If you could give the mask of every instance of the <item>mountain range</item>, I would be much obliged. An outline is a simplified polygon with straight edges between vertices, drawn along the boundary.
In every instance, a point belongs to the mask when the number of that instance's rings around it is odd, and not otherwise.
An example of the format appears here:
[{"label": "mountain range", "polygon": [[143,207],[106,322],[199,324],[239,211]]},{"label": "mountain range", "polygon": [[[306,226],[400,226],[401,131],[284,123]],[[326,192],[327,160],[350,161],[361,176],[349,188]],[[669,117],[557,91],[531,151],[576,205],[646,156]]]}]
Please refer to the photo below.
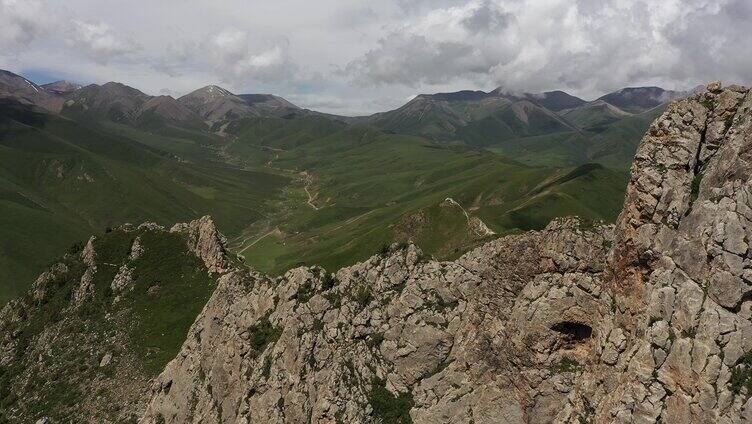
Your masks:
[{"label": "mountain range", "polygon": [[[597,162],[616,168],[628,166],[636,144],[635,138],[624,152],[622,147],[614,150],[612,144],[625,142],[618,134],[619,124],[634,127],[637,136],[645,129],[648,123],[658,115],[669,101],[682,97],[685,93],[664,90],[657,87],[624,88],[592,101],[585,101],[561,91],[515,94],[499,89],[487,93],[480,91],[465,91],[418,96],[400,108],[368,117],[363,120],[386,130],[423,136],[438,141],[459,141],[470,146],[497,149],[521,161],[536,165],[552,165]],[[616,151],[613,155],[603,152]]]},{"label": "mountain range", "polygon": [[618,213],[629,167],[641,133],[678,93],[654,87],[624,89],[589,102],[560,91],[515,94],[501,89],[420,95],[398,109],[365,117],[341,117],[301,108],[280,97],[268,94],[236,94],[212,84],[178,98],[149,95],[118,82],[82,86],[64,80],[41,86],[8,71],[0,71],[0,211],[6,218],[0,246],[0,302],[24,291],[33,275],[59,251],[86,236],[128,222],[151,220],[168,223],[210,214],[230,238],[229,247],[245,257],[247,263],[265,272],[278,273],[302,262],[340,268],[365,258],[394,241],[415,241],[436,258],[454,258],[487,239],[518,231],[543,228],[554,217],[575,214],[587,219],[613,220]]},{"label": "mountain range", "polygon": [[472,146],[498,146],[508,141],[554,134],[585,134],[591,136],[608,130],[613,123],[630,118],[637,119],[644,114],[653,116],[669,102],[688,94],[655,87],[629,87],[605,95],[593,101],[586,101],[562,91],[552,91],[540,93],[516,93],[499,88],[489,92],[467,90],[456,92],[419,95],[398,109],[367,116],[349,118],[318,113],[302,109],[280,97],[268,94],[234,94],[218,86],[212,85],[201,88],[176,99],[170,96],[150,96],[136,89],[114,82],[98,85],[81,86],[67,81],[60,81],[40,86],[7,71],[0,73],[0,94],[67,116],[86,116],[139,125],[172,125],[220,132],[231,122],[252,117],[280,117],[295,113],[315,114],[343,122],[373,125],[386,131],[423,136],[438,141],[460,141]]}]

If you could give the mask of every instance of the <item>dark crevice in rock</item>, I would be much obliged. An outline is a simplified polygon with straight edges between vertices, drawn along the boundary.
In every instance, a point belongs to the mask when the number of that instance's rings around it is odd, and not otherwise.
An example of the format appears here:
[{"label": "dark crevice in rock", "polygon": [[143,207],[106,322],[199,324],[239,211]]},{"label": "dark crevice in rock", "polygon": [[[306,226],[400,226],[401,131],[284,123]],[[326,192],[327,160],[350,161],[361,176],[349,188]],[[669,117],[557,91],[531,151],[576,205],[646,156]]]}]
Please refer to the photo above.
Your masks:
[{"label": "dark crevice in rock", "polygon": [[565,321],[554,324],[550,329],[560,334],[560,338],[565,348],[570,347],[576,344],[581,343],[589,339],[592,335],[592,328],[588,325],[580,323],[568,321]]},{"label": "dark crevice in rock", "polygon": [[739,314],[744,303],[748,302],[752,302],[752,290],[751,290],[744,293],[737,304],[730,308],[719,305],[731,312],[737,314]]},{"label": "dark crevice in rock", "polygon": [[690,186],[690,199],[686,210],[684,216],[688,216],[691,211],[694,203],[697,199],[699,195],[699,188],[701,182],[704,169],[703,168],[703,163],[701,159],[701,155],[703,148],[706,144],[706,136],[708,124],[707,118],[700,135],[700,141],[696,150],[695,153],[693,173],[693,177]]}]

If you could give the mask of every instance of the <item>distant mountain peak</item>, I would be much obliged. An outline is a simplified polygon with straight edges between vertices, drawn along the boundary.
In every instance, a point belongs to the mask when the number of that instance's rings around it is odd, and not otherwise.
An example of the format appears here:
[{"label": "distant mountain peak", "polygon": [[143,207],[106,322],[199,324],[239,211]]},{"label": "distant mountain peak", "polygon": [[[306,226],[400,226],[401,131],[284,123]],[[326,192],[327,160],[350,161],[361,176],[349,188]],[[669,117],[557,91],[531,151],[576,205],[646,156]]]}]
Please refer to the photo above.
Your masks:
[{"label": "distant mountain peak", "polygon": [[82,88],[82,85],[69,81],[65,80],[61,80],[50,83],[40,86],[49,91],[56,94],[63,94],[78,90],[78,89]]},{"label": "distant mountain peak", "polygon": [[234,94],[228,90],[219,86],[215,85],[207,85],[192,92],[187,95],[191,95],[205,97],[223,97],[234,96]]},{"label": "distant mountain peak", "polygon": [[291,113],[297,112],[302,110],[300,107],[279,96],[268,94],[241,94],[236,97],[241,98],[245,103],[261,116],[285,116]]},{"label": "distant mountain peak", "polygon": [[565,109],[569,109],[581,106],[588,102],[578,97],[574,96],[560,90],[554,90],[541,93],[526,93],[525,97],[532,101],[533,101],[550,110],[557,112]]},{"label": "distant mountain peak", "polygon": [[119,94],[124,94],[132,96],[136,96],[143,97],[141,96],[151,97],[144,93],[140,90],[120,82],[110,81],[98,87],[106,93],[111,92],[115,92]]},{"label": "distant mountain peak", "polygon": [[621,109],[632,112],[649,109],[684,96],[683,92],[673,91],[654,86],[648,86],[644,87],[627,87],[600,97],[598,100],[602,100]]},{"label": "distant mountain peak", "polygon": [[503,96],[513,94],[513,91],[501,86],[499,86],[490,92],[489,94],[499,95]]},{"label": "distant mountain peak", "polygon": [[662,92],[667,91],[662,88],[657,86],[635,86],[631,87],[624,87],[616,92],[623,93],[630,93],[647,91],[658,92]]},{"label": "distant mountain peak", "polygon": [[41,87],[22,76],[5,70],[0,70],[0,83],[1,83],[19,91],[28,91],[30,90],[38,93],[44,91]]},{"label": "distant mountain peak", "polygon": [[443,93],[439,93],[427,95],[425,94],[417,96],[416,98],[451,101],[478,101],[493,96],[493,94],[481,91],[467,90],[460,90],[462,91]]},{"label": "distant mountain peak", "polygon": [[207,85],[181,97],[177,101],[200,116],[211,128],[218,124],[218,128],[230,121],[256,115],[256,112],[241,98],[221,87],[214,85]]},{"label": "distant mountain peak", "polygon": [[0,96],[13,98],[23,103],[33,104],[54,112],[58,112],[62,104],[62,99],[54,93],[43,88],[24,77],[9,71],[0,70]]}]

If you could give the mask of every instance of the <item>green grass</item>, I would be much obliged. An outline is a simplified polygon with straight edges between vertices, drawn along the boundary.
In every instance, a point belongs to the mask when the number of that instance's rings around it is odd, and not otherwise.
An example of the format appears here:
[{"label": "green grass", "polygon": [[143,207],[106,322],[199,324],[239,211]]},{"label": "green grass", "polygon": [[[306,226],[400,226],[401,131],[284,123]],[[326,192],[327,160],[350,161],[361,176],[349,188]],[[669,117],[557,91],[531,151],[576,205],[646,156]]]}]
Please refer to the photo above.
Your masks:
[{"label": "green grass", "polygon": [[597,130],[624,118],[627,114],[619,113],[618,109],[613,108],[604,103],[599,104],[590,105],[561,112],[564,119],[571,123],[578,128],[587,129],[592,129]]},{"label": "green grass", "polygon": [[308,302],[316,293],[315,287],[311,281],[307,279],[300,287],[296,294],[296,297],[299,303],[303,304]]},{"label": "green grass", "polygon": [[[14,388],[13,392],[0,391],[0,410],[10,408],[18,402],[19,396],[39,395],[43,401],[32,404],[29,416],[38,417],[45,415],[66,422],[72,410],[87,394],[79,391],[89,380],[114,378],[115,366],[98,367],[103,350],[112,351],[116,357],[122,352],[134,355],[144,376],[150,378],[162,371],[169,360],[175,357],[186,337],[187,332],[215,288],[214,279],[208,275],[202,262],[188,251],[185,240],[181,235],[165,232],[139,231],[131,232],[113,231],[98,236],[94,242],[97,267],[93,281],[93,295],[76,308],[71,307],[73,294],[86,268],[80,259],[81,243],[68,250],[70,254],[58,259],[69,268],[47,285],[47,295],[39,302],[27,294],[24,298],[26,320],[0,324],[0,334],[17,333],[18,345],[14,366],[0,369],[0,382]],[[42,368],[37,365],[38,358],[29,356],[28,349],[44,330],[55,326],[67,337],[51,339]],[[110,286],[113,278],[124,262],[133,268],[132,290],[124,290],[118,302]],[[131,245],[136,237],[140,237],[144,252],[137,260],[129,261]],[[116,332],[125,332],[127,345],[112,345],[111,337]],[[26,379],[19,379],[24,375],[31,376]]]},{"label": "green grass", "polygon": [[380,346],[384,339],[384,334],[381,332],[376,332],[378,333],[373,333],[369,335],[367,340],[366,341],[367,345],[371,348],[377,348]]},{"label": "green grass", "polygon": [[[214,279],[208,275],[202,262],[188,251],[183,237],[176,233],[143,231],[128,233],[120,231],[114,231],[97,237],[94,244],[97,266],[94,282],[94,298],[84,303],[79,311],[81,318],[98,321],[102,315],[111,311],[125,309],[131,317],[126,331],[129,336],[135,353],[142,361],[144,368],[149,375],[157,374],[177,353],[184,340],[188,329],[209,298],[215,287]],[[127,265],[133,269],[133,289],[122,292],[122,301],[113,305],[114,294],[110,286],[121,265],[127,262],[132,244],[136,237],[140,237],[144,253],[137,259]]]},{"label": "green grass", "polygon": [[548,166],[552,167],[577,165],[587,161],[588,134],[583,132],[568,131],[521,138],[512,138],[504,140],[487,147],[491,151],[512,158],[522,163],[533,166]]},{"label": "green grass", "polygon": [[258,323],[249,328],[250,337],[249,340],[251,350],[248,355],[252,358],[255,358],[262,354],[268,345],[276,342],[282,334],[282,328],[276,327],[270,323],[268,315],[265,315],[260,319]]},{"label": "green grass", "polygon": [[409,413],[414,404],[413,398],[411,393],[401,393],[395,397],[387,388],[385,380],[374,377],[371,384],[371,389],[368,398],[370,404],[373,409],[373,415],[383,423],[398,424],[411,424],[412,420]]},{"label": "green grass", "polygon": [[[542,135],[519,137],[508,137],[487,145],[489,151],[509,157],[528,165],[554,167],[581,165],[587,163],[597,163],[615,170],[626,171],[630,167],[639,142],[652,121],[660,115],[666,107],[662,106],[637,114],[606,119],[596,124],[576,121],[572,125],[583,125],[582,129],[575,131],[571,130],[551,132]],[[589,112],[597,115],[597,110]],[[565,114],[563,118],[572,118]]]},{"label": "green grass", "polygon": [[690,194],[690,205],[695,201],[696,201],[699,196],[700,185],[703,177],[703,172],[697,172],[694,176],[691,183]]},{"label": "green grass", "polygon": [[71,214],[40,209],[5,199],[0,201],[0,213],[3,217],[0,227],[0,268],[2,275],[0,282],[0,305],[15,297],[22,295],[41,270],[48,265],[52,258],[57,256],[76,240],[84,240],[89,234],[85,223]]},{"label": "green grass", "polygon": [[[418,137],[387,134],[368,127],[348,127],[321,139],[310,141],[291,150],[279,151],[270,165],[291,175],[305,170],[312,176],[307,188],[317,194],[317,211],[307,205],[302,179],[293,184],[282,201],[271,206],[279,212],[257,227],[249,228],[242,241],[233,246],[245,256],[247,263],[264,272],[279,273],[300,264],[318,264],[332,270],[369,257],[382,246],[397,241],[414,241],[429,254],[442,258],[453,258],[489,238],[471,232],[466,217],[460,208],[441,204],[450,196],[499,235],[543,227],[554,217],[576,214],[592,219],[614,220],[618,213],[627,179],[626,174],[595,166],[561,169],[530,167],[492,153],[465,147],[437,144]],[[258,139],[241,137],[228,147],[228,152],[241,158]],[[268,233],[273,227],[280,230],[250,246],[251,242]]]},{"label": "green grass", "polygon": [[124,306],[130,308],[135,320],[129,332],[136,349],[137,354],[144,359],[144,365],[150,373],[156,373],[162,370],[168,361],[174,357],[185,339],[187,331],[209,298],[216,285],[213,278],[208,275],[202,262],[186,250],[183,238],[176,234],[147,232],[140,238],[145,253],[131,265],[135,268],[134,277],[134,290],[125,295]]},{"label": "green grass", "polygon": [[731,376],[729,382],[729,388],[733,393],[737,394],[741,393],[742,389],[746,388],[746,392],[748,397],[752,394],[752,352],[747,352],[738,362],[736,366],[731,371]]},{"label": "green grass", "polygon": [[[0,227],[0,305],[23,292],[47,263],[72,243],[125,222],[138,223],[149,220],[169,225],[210,214],[228,236],[235,236],[268,213],[264,203],[280,195],[290,179],[277,173],[245,169],[222,162],[215,151],[219,142],[210,136],[197,137],[193,140],[181,139],[177,135],[192,136],[195,132],[164,135],[113,124],[79,123],[39,112],[17,105],[0,104],[0,213],[6,218]],[[160,149],[168,147],[174,148],[176,143],[188,146],[176,153]],[[182,161],[174,157],[179,153],[184,153]]]},{"label": "green grass", "polygon": [[369,287],[360,287],[355,291],[353,295],[353,299],[357,302],[360,307],[363,308],[367,306],[371,301],[373,299],[373,295]]},{"label": "green grass", "polygon": [[271,234],[258,241],[248,249],[243,250],[244,246],[248,246],[257,239],[254,238],[239,246],[238,251],[244,250],[240,253],[246,256],[252,255],[254,265],[259,269],[265,270],[278,268],[278,258],[286,253],[286,247],[280,237],[274,234]]},{"label": "green grass", "polygon": [[576,373],[582,371],[582,366],[575,361],[567,357],[564,357],[557,363],[551,366],[551,372],[555,374],[564,373]]}]

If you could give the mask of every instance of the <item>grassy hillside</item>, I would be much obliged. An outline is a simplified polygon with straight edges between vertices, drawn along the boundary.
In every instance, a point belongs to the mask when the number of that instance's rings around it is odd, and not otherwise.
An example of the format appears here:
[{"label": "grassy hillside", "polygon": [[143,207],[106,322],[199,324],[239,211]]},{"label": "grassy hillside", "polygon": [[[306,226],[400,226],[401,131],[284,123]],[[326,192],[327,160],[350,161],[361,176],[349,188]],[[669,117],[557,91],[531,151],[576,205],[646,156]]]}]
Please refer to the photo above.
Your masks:
[{"label": "grassy hillside", "polygon": [[[0,303],[21,292],[56,253],[73,242],[125,222],[157,221],[168,224],[211,213],[222,231],[232,239],[232,247],[247,258],[247,262],[263,271],[280,272],[300,263],[320,264],[332,269],[366,258],[389,243],[412,240],[439,258],[451,258],[499,234],[544,227],[552,217],[577,214],[585,218],[613,220],[618,212],[626,182],[625,170],[643,130],[660,108],[582,130],[566,119],[567,109],[556,114],[526,100],[514,103],[495,97],[477,104],[427,101],[413,102],[401,113],[382,116],[383,122],[443,132],[445,139],[433,141],[420,136],[399,134],[373,126],[348,124],[313,113],[293,112],[280,117],[249,117],[230,122],[223,136],[158,120],[151,125],[90,118],[79,121],[52,115],[10,102],[0,103],[0,211],[6,222],[0,226],[0,265],[5,271],[0,280]],[[449,121],[438,119],[445,113],[454,117]]]},{"label": "grassy hillside", "polygon": [[[620,208],[627,175],[598,166],[581,167],[576,170],[530,167],[486,151],[432,142],[423,138],[385,133],[372,127],[353,126],[293,148],[279,149],[268,157],[267,166],[297,177],[297,182],[287,189],[285,199],[270,207],[280,211],[269,219],[260,221],[234,242],[234,247],[254,266],[266,272],[279,272],[301,263],[323,265],[329,268],[336,268],[364,258],[391,242],[413,239],[428,253],[443,258],[453,257],[493,236],[477,230],[471,222],[479,218],[495,233],[502,234],[546,226],[551,217],[576,214],[586,218],[613,220]],[[238,139],[227,147],[227,155],[239,158],[259,152],[259,142],[268,144],[271,140],[254,138],[252,129],[245,128]],[[600,201],[588,198],[593,192],[606,198]]]},{"label": "grassy hillside", "polygon": [[[0,333],[14,336],[3,341],[7,361],[0,365],[0,422],[33,422],[44,417],[59,422],[80,422],[85,419],[100,422],[133,422],[142,411],[132,405],[148,386],[149,380],[159,373],[178,351],[185,339],[185,334],[216,286],[203,263],[188,251],[184,236],[164,231],[139,229],[129,232],[116,230],[97,237],[92,244],[95,254],[96,270],[92,272],[82,260],[82,244],[72,246],[64,256],[58,258],[47,279],[17,301],[0,322]],[[131,279],[125,289],[116,292],[110,284],[117,273],[124,268],[130,269]],[[81,295],[81,280],[91,277],[88,293],[83,302],[76,302],[74,293]],[[131,257],[131,247],[137,238],[143,250],[137,258]],[[129,406],[125,408],[100,407],[113,403]],[[111,360],[102,362],[108,354]]]},{"label": "grassy hillside", "polygon": [[[0,281],[0,304],[23,290],[46,263],[73,242],[125,222],[139,222],[150,220],[170,224],[210,213],[228,234],[235,234],[264,215],[260,206],[268,199],[280,194],[288,179],[279,175],[242,169],[219,162],[184,163],[172,155],[126,136],[37,111],[8,101],[0,103],[0,216],[4,217],[0,230],[0,265],[4,271]],[[173,140],[156,135],[142,134],[143,138],[150,138],[155,146],[162,147]]]},{"label": "grassy hillside", "polygon": [[457,92],[419,96],[398,109],[364,118],[361,122],[369,123],[389,133],[420,136],[442,143],[458,143],[477,148],[484,148],[533,166],[575,166],[594,162],[619,170],[629,169],[638,142],[651,121],[665,109],[666,104],[659,104],[651,108],[631,107],[625,110],[604,101],[586,102],[560,92],[522,97],[500,93]]},{"label": "grassy hillside", "polygon": [[626,171],[630,167],[639,142],[650,123],[664,111],[667,106],[663,105],[641,113],[621,117],[617,119],[600,117],[599,123],[582,130],[564,131],[535,136],[505,139],[486,147],[490,151],[503,155],[533,166],[570,166],[591,163],[597,163],[618,171]]},{"label": "grassy hillside", "polygon": [[616,122],[594,135],[591,140],[591,145],[588,150],[588,156],[589,160],[600,163],[610,168],[628,170],[631,164],[640,141],[650,124],[662,114],[668,105],[665,104]]}]

